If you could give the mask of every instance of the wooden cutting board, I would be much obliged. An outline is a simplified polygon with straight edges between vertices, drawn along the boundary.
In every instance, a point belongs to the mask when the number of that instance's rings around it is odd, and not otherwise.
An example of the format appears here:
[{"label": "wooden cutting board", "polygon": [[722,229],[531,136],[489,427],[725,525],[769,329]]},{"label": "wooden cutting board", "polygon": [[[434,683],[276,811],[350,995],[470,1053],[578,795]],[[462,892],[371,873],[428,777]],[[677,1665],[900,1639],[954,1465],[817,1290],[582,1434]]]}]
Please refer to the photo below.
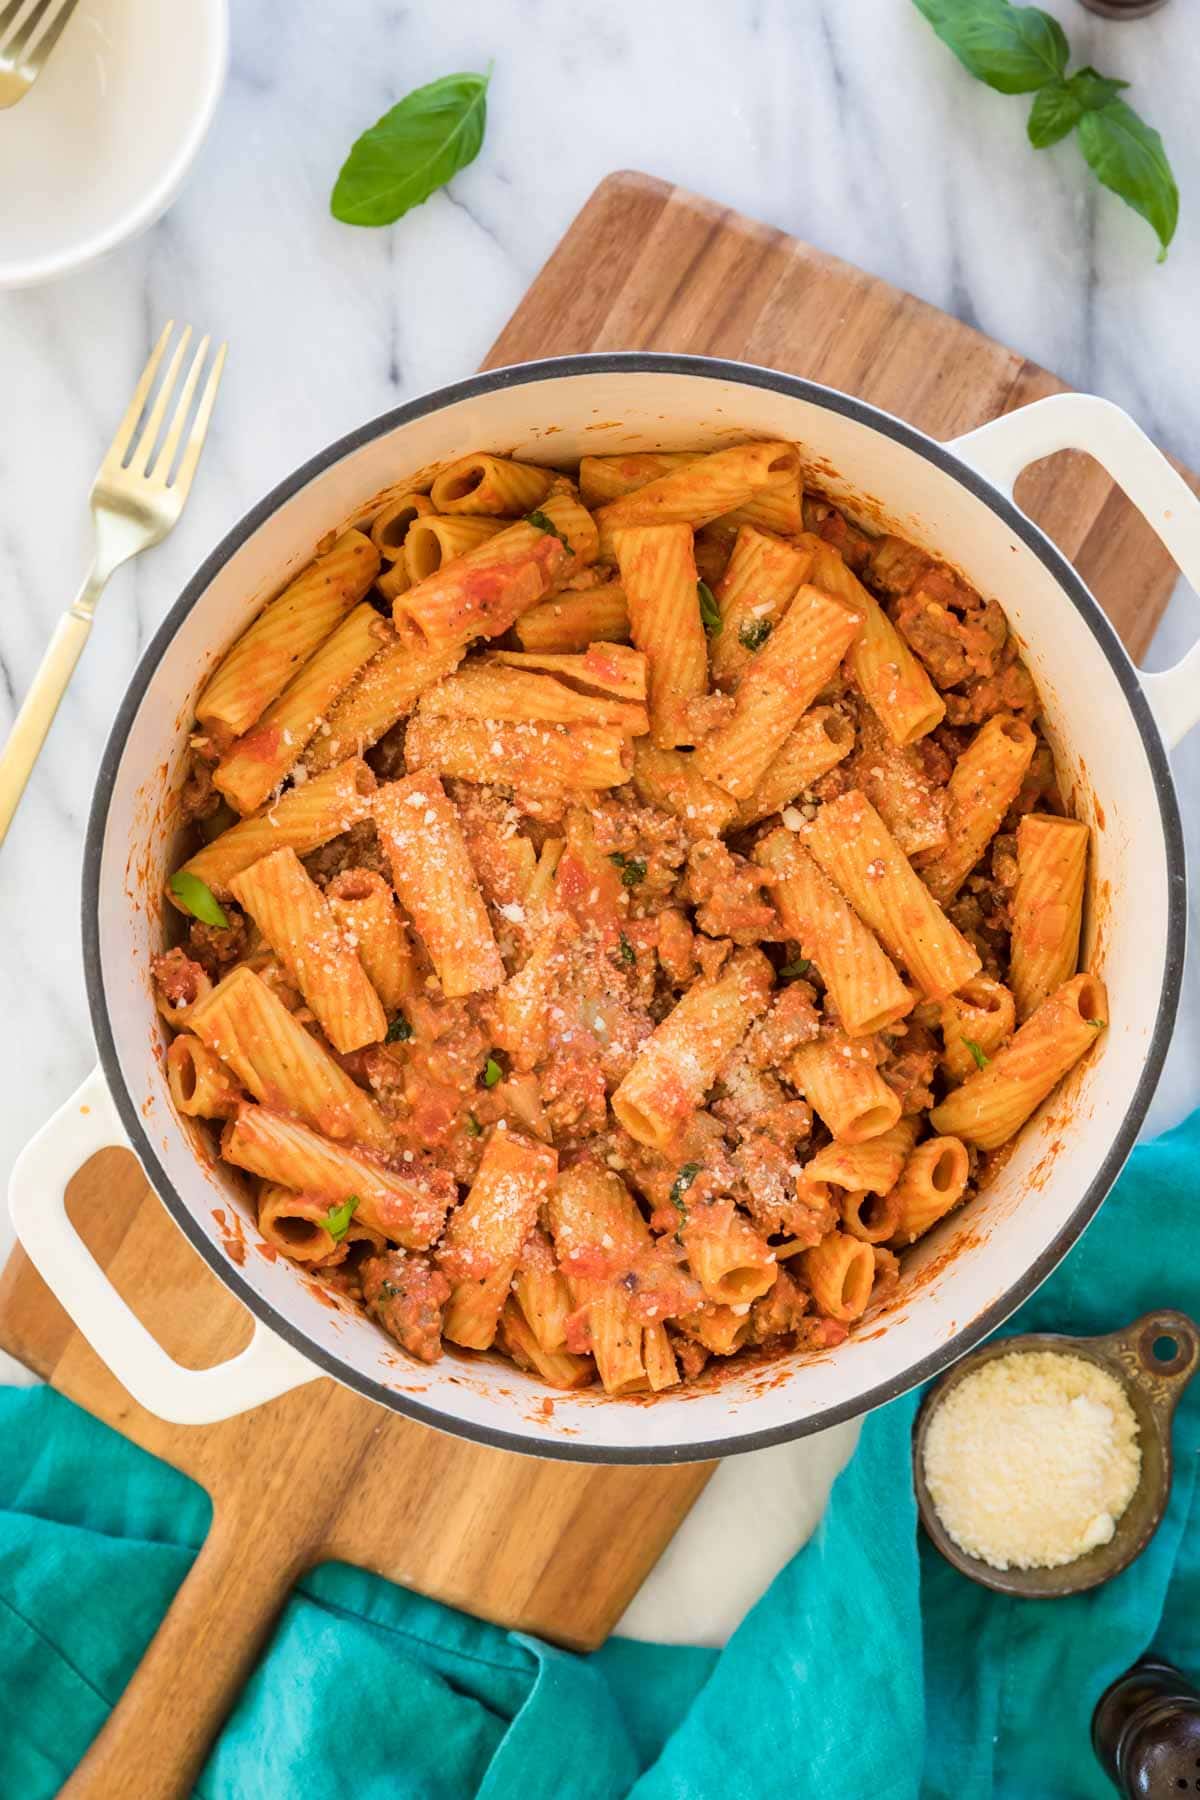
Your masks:
[{"label": "wooden cutting board", "polygon": [[[600,184],[488,355],[486,367],[586,350],[657,349],[739,359],[815,379],[897,414],[937,439],[950,438],[1067,385],[1037,365],[887,282],[778,231],[639,173],[618,173]],[[1103,606],[1135,659],[1144,652],[1170,596],[1178,571],[1150,529],[1092,457],[1063,451],[1023,474],[1015,497],[1072,561]],[[1200,478],[1182,468],[1185,479],[1200,493]]]},{"label": "wooden cutting board", "polygon": [[[359,1564],[483,1617],[584,1649],[604,1639],[707,1480],[712,1468],[602,1469],[537,1461],[473,1446],[404,1421],[324,1379],[224,1425],[172,1427],[142,1411],[113,1380],[18,1250],[0,1278],[0,1344],[108,1424],[203,1483],[214,1501],[213,1526],[195,1565],[106,1728],[65,1790],[77,1800],[168,1800],[185,1794],[293,1583],[309,1567],[332,1556]],[[658,348],[736,358],[778,367],[855,393],[945,438],[1063,386],[1042,369],[890,285],[777,232],[641,175],[618,174],[600,185],[490,353],[486,366],[584,350]],[[184,1241],[125,1153],[105,1152],[75,1178],[71,1213],[125,1297],[173,1355],[203,1367],[236,1352],[249,1336],[249,1318]],[[1091,459],[1073,453],[1052,457],[1025,476],[1018,496],[1080,568],[1136,656],[1145,648],[1170,594],[1176,571],[1147,527]]]},{"label": "wooden cutting board", "polygon": [[[173,1800],[186,1793],[293,1585],[307,1570],[327,1560],[345,1560],[484,1618],[586,1651],[603,1642],[711,1474],[711,1464],[668,1468],[599,1467],[545,1461],[480,1447],[403,1419],[324,1378],[237,1418],[203,1428],[172,1425],[139,1408],[100,1361],[18,1247],[0,1276],[0,1345],[95,1416],[201,1483],[213,1501],[213,1522],[198,1558],[114,1712],[64,1793],[86,1800]],[[68,1194],[69,1214],[115,1286],[169,1353],[190,1367],[208,1367],[236,1353],[249,1339],[251,1318],[196,1254],[155,1196],[130,1152],[108,1149],[76,1175]]]}]

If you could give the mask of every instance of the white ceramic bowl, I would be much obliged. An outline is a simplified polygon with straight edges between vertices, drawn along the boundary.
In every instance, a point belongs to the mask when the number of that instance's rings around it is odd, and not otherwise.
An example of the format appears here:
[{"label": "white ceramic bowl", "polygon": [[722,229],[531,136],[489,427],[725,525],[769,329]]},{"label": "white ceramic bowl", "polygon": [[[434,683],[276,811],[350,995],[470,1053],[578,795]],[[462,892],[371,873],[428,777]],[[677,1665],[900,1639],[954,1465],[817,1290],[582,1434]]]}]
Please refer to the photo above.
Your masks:
[{"label": "white ceramic bowl", "polygon": [[224,0],[81,0],[29,95],[0,114],[0,288],[28,286],[56,278],[91,261],[155,222],[172,202],[207,132],[222,88],[228,56],[228,3]]},{"label": "white ceramic bowl", "polygon": [[[1060,1260],[1102,1201],[1134,1141],[1162,1063],[1179,993],[1185,917],[1182,833],[1163,744],[1200,718],[1200,650],[1169,674],[1140,677],[1073,568],[1010,500],[1012,480],[1023,465],[1066,446],[1086,447],[1120,482],[1194,581],[1200,578],[1200,504],[1134,423],[1104,401],[1069,394],[1026,407],[947,447],[857,400],[790,377],[731,363],[640,353],[573,358],[494,371],[413,402],[328,448],[255,509],[197,573],[148,648],[122,705],[98,776],[83,874],[85,964],[102,1069],[48,1124],[18,1160],[9,1193],[20,1241],[78,1324],[137,1400],[168,1417],[196,1421],[242,1410],[322,1372],[395,1409],[473,1439],[552,1456],[640,1462],[718,1456],[800,1435],[870,1408],[943,1369],[993,1329]],[[357,1310],[332,1307],[292,1263],[264,1255],[251,1210],[232,1170],[197,1156],[193,1134],[172,1110],[147,965],[162,936],[164,877],[178,863],[170,789],[182,779],[194,699],[218,657],[329,529],[356,515],[379,490],[474,447],[501,447],[537,461],[571,463],[582,453],[719,444],[748,436],[799,440],[834,493],[946,557],[1004,605],[1039,684],[1062,778],[1095,831],[1095,879],[1084,954],[1108,983],[1112,1021],[1099,1046],[1033,1119],[992,1188],[936,1228],[907,1258],[897,1304],[831,1354],[740,1365],[648,1403],[612,1400],[595,1391],[556,1395],[548,1417],[542,1388],[507,1363],[447,1355],[431,1368],[411,1363]],[[190,1372],[172,1362],[116,1296],[70,1224],[62,1198],[70,1176],[96,1148],[129,1141],[182,1231],[257,1319],[250,1348],[219,1368]]]}]

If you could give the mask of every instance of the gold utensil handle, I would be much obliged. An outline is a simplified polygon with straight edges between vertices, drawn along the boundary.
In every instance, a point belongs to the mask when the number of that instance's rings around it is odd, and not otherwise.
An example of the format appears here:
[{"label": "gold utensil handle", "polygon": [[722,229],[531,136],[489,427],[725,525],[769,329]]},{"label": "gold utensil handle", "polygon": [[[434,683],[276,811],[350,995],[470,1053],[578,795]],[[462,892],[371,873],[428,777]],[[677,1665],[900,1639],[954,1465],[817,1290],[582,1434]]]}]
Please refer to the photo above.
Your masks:
[{"label": "gold utensil handle", "polygon": [[94,605],[102,584],[90,576],[74,606],[61,618],[0,756],[0,842],[2,844],[57,710],[90,632]]}]

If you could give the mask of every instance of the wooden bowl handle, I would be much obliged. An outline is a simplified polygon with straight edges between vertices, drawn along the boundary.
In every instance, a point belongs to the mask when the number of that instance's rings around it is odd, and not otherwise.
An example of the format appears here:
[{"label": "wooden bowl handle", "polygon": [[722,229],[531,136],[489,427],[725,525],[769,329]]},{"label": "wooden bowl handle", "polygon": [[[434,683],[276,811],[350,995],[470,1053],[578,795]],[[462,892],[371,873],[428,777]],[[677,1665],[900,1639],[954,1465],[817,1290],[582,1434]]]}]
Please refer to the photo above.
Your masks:
[{"label": "wooden bowl handle", "polygon": [[111,1715],[60,1794],[60,1800],[187,1800],[213,1743],[248,1676],[288,1594],[305,1568],[290,1534],[254,1531],[231,1510],[215,1513],[210,1533]]}]

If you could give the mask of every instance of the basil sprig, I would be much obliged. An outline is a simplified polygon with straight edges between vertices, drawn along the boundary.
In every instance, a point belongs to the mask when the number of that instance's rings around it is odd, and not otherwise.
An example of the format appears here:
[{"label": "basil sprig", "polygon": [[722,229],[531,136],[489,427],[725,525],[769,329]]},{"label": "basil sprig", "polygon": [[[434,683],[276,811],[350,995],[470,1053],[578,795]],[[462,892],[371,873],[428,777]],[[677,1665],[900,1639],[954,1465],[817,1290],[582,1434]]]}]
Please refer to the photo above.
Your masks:
[{"label": "basil sprig", "polygon": [[205,882],[185,869],[173,873],[169,882],[170,890],[183,907],[197,919],[210,927],[223,929],[228,927],[229,921],[225,912]]},{"label": "basil sprig", "polygon": [[358,1195],[350,1195],[342,1204],[330,1208],[323,1222],[325,1228],[336,1242],[343,1241],[360,1202]]},{"label": "basil sprig", "polygon": [[707,636],[717,636],[722,632],[723,622],[719,607],[709,585],[700,579],[697,583],[697,599],[702,623]]},{"label": "basil sprig", "polygon": [[569,554],[574,554],[572,545],[568,537],[560,530],[549,516],[540,510],[534,510],[526,516],[525,522],[542,532],[556,538],[565,548]]},{"label": "basil sprig", "polygon": [[1085,66],[1068,76],[1069,45],[1060,23],[1034,6],[1015,6],[1007,0],[912,0],[923,16],[974,77],[1005,95],[1035,95],[1027,126],[1030,142],[1039,149],[1055,144],[1074,131],[1084,158],[1101,183],[1146,219],[1158,236],[1162,262],[1178,223],[1179,193],[1161,138],[1119,95],[1129,84]]},{"label": "basil sprig", "polygon": [[449,75],[411,92],[356,140],[340,172],[331,197],[331,212],[340,221],[355,225],[377,227],[390,224],[421,204],[476,158],[482,145],[486,124],[489,75],[461,73]]},{"label": "basil sprig", "polygon": [[764,617],[745,620],[739,631],[739,643],[749,651],[756,652],[766,641],[772,631],[772,622]]},{"label": "basil sprig", "polygon": [[631,888],[638,886],[645,879],[647,872],[647,864],[645,859],[627,855],[621,852],[609,853],[609,859],[620,871],[621,882],[624,887]]},{"label": "basil sprig", "polygon": [[962,1042],[972,1057],[981,1072],[989,1066],[989,1060],[978,1043],[971,1039],[964,1036]]}]

